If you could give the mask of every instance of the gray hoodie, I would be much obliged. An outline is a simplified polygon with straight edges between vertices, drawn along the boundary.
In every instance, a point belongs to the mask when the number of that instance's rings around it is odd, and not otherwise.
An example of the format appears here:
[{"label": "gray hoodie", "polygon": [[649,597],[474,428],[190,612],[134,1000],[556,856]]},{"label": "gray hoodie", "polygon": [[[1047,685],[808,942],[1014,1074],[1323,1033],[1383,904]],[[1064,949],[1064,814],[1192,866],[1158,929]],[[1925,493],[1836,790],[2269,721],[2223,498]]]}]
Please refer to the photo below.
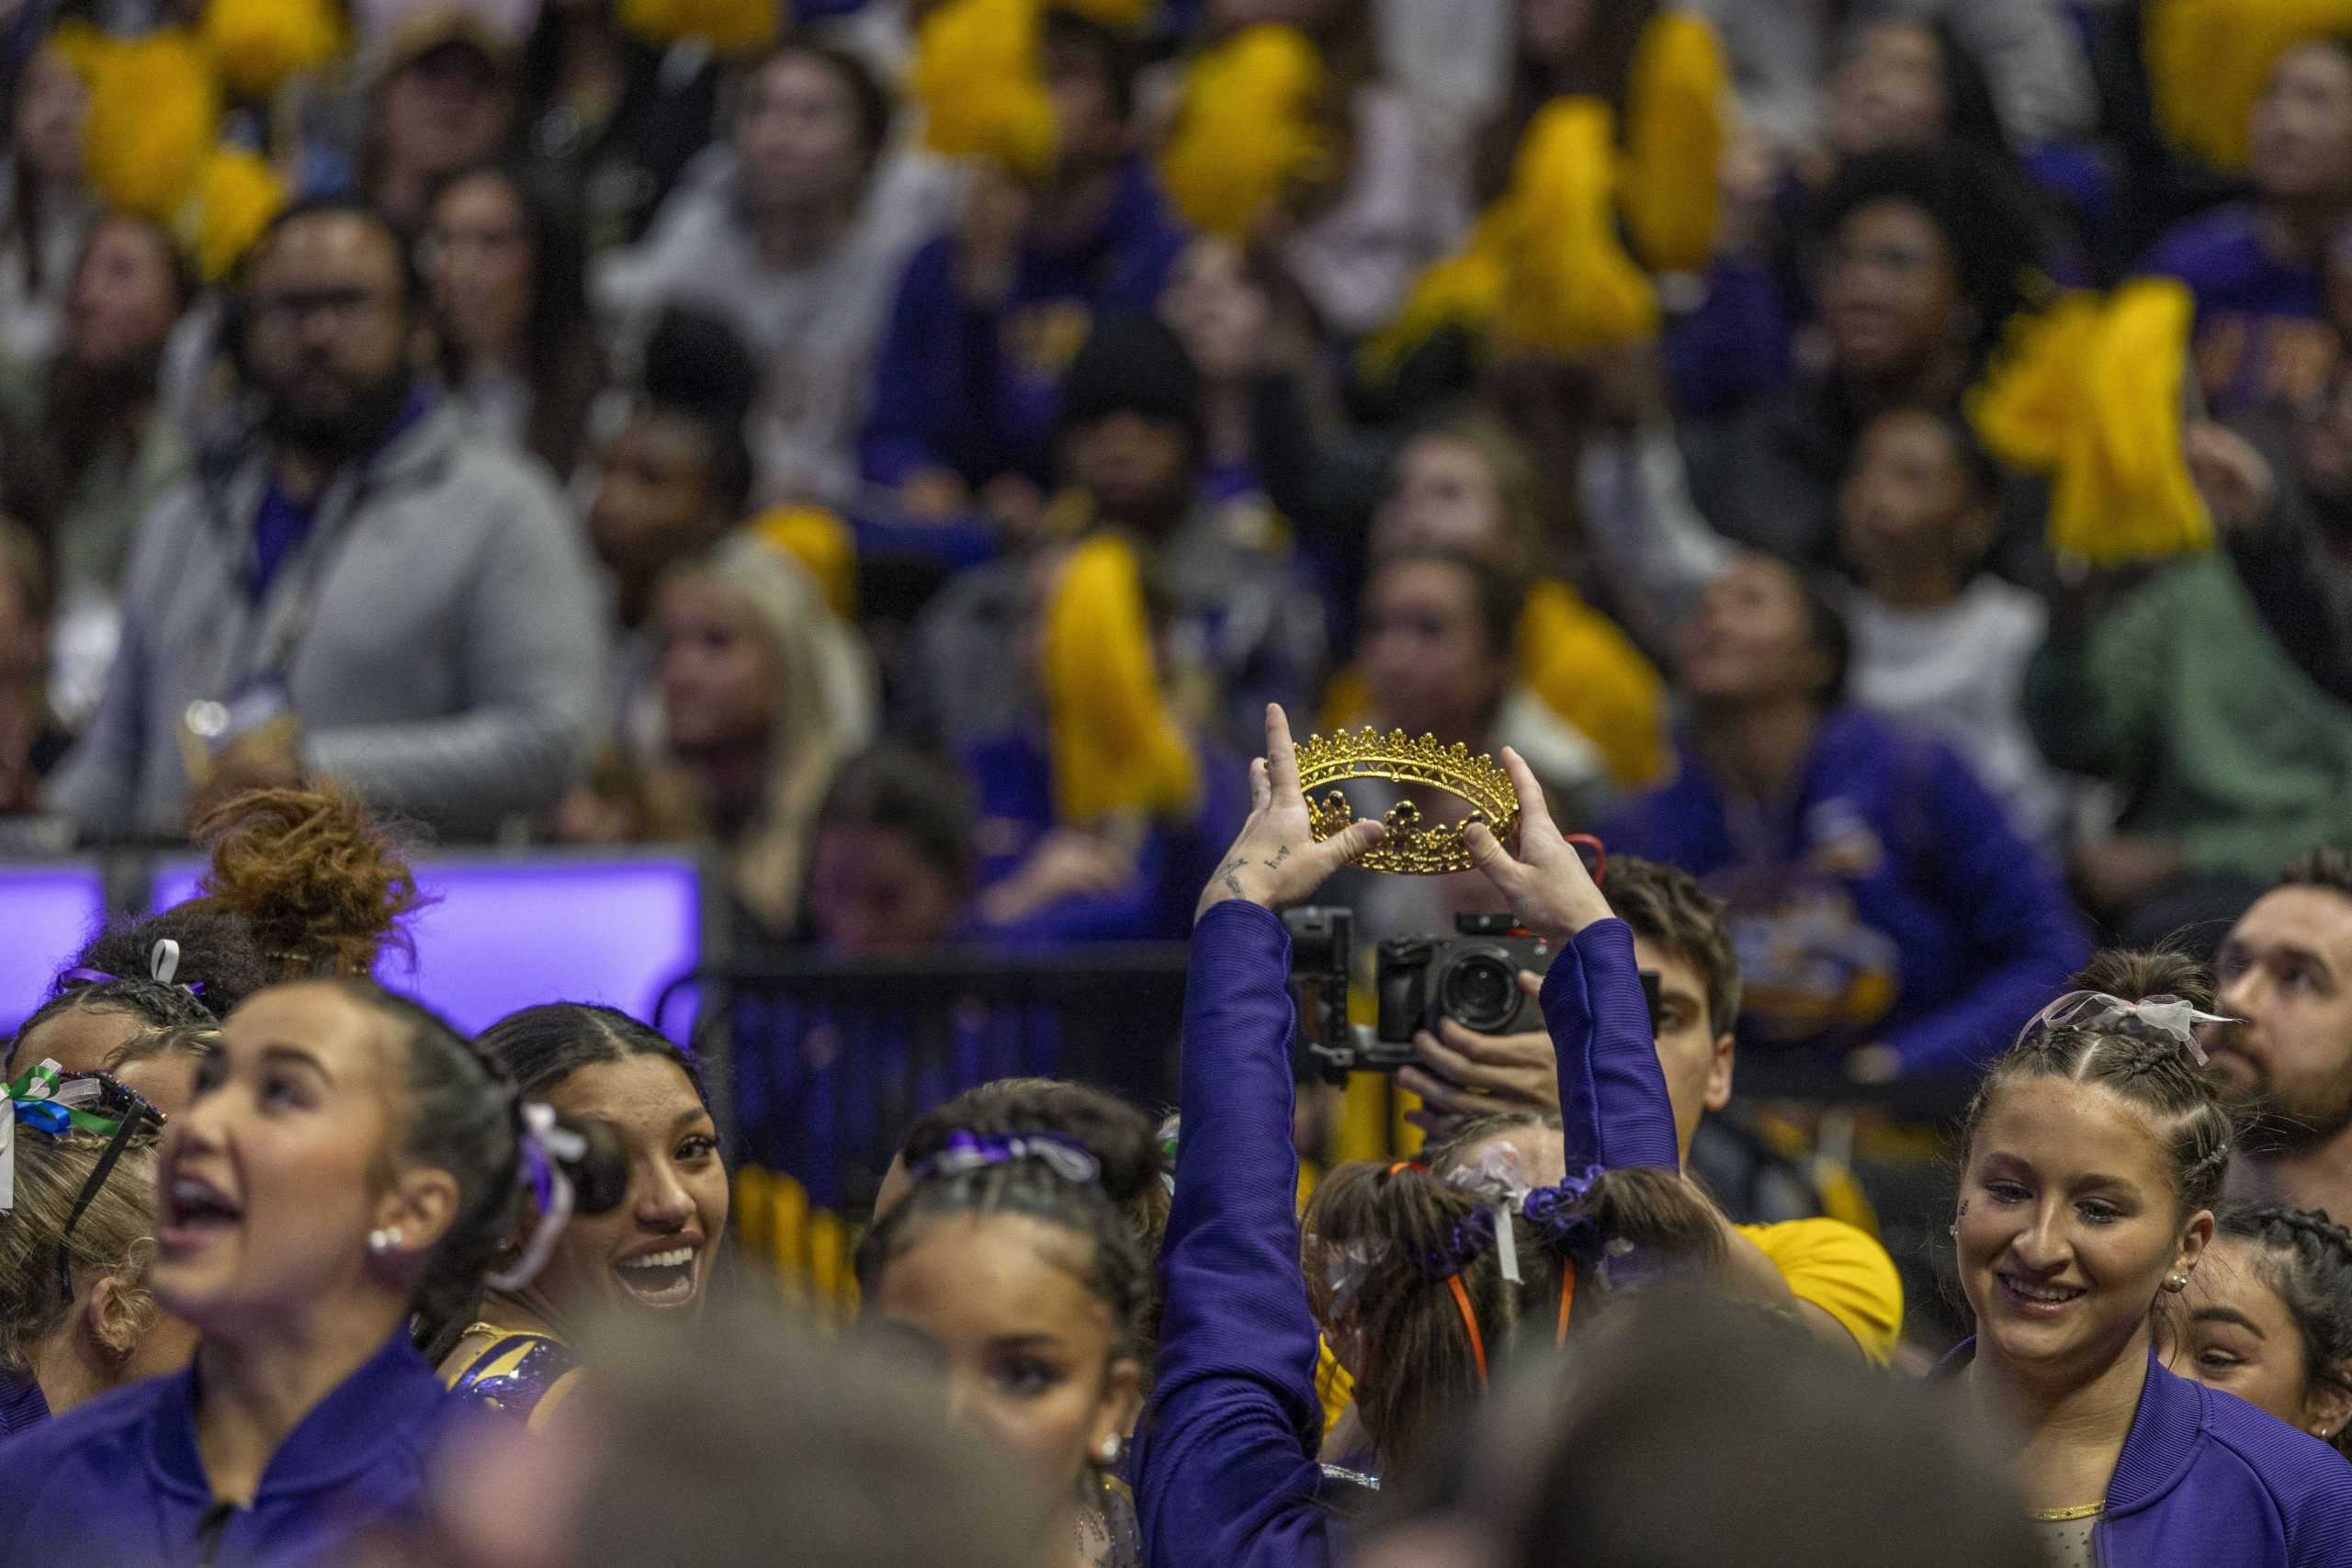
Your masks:
[{"label": "gray hoodie", "polygon": [[604,637],[586,550],[555,491],[537,468],[464,434],[456,413],[443,403],[396,437],[370,461],[338,471],[322,498],[310,531],[277,567],[257,605],[252,596],[255,518],[267,481],[267,459],[257,443],[208,465],[165,496],[143,522],[125,581],[122,648],[95,720],[51,783],[50,804],[101,835],[180,835],[190,786],[182,754],[182,718],[193,702],[225,699],[276,671],[302,726],[305,766],[352,784],[370,805],[413,817],[451,840],[489,838],[505,818],[552,804],[583,766],[595,717]]}]

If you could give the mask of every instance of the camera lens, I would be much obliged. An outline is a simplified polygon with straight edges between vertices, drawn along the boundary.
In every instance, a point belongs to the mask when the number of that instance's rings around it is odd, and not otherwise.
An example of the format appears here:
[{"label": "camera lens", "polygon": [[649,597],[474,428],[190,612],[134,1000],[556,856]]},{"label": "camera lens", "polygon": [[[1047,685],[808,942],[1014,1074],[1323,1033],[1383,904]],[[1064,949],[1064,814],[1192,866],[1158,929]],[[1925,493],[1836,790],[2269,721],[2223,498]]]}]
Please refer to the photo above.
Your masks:
[{"label": "camera lens", "polygon": [[1476,1032],[1496,1032],[1506,1027],[1519,1011],[1520,996],[1516,972],[1501,954],[1476,952],[1460,955],[1448,967],[1441,983],[1440,1000],[1444,1013]]}]

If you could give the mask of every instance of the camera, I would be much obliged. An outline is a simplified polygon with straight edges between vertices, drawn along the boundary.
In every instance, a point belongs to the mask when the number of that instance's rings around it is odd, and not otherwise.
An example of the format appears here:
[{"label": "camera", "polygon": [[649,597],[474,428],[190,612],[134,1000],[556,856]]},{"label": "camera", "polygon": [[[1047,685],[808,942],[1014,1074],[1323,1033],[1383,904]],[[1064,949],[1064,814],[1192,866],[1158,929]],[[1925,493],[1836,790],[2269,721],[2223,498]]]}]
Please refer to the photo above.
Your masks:
[{"label": "camera", "polygon": [[1453,939],[1405,938],[1385,941],[1377,947],[1375,978],[1377,1008],[1370,1065],[1385,1070],[1414,1061],[1412,1041],[1418,1031],[1434,1031],[1448,1018],[1475,1033],[1505,1034],[1543,1031],[1544,1024],[1536,998],[1521,988],[1520,972],[1544,973],[1559,949],[1552,942],[1517,929],[1507,915],[1461,915],[1456,918],[1457,933]]},{"label": "camera", "polygon": [[1294,1043],[1294,1077],[1299,1083],[1317,1078],[1335,1084],[1343,1083],[1357,1061],[1356,1032],[1349,1021],[1349,994],[1353,957],[1353,913],[1349,908],[1302,907],[1286,911],[1283,917],[1292,942],[1291,987],[1298,1021]]},{"label": "camera", "polygon": [[[1496,1034],[1542,1032],[1545,1027],[1537,999],[1521,989],[1519,972],[1545,972],[1560,947],[1515,927],[1509,915],[1458,915],[1455,937],[1384,940],[1376,949],[1377,1023],[1370,1027],[1350,1024],[1348,1000],[1353,957],[1353,912],[1343,908],[1305,906],[1283,914],[1293,950],[1291,986],[1299,1021],[1293,1049],[1295,1078],[1343,1084],[1351,1071],[1393,1072],[1417,1061],[1413,1035],[1450,1018],[1473,1032]],[[1658,974],[1640,971],[1653,1032],[1658,1028],[1660,1002]]]}]

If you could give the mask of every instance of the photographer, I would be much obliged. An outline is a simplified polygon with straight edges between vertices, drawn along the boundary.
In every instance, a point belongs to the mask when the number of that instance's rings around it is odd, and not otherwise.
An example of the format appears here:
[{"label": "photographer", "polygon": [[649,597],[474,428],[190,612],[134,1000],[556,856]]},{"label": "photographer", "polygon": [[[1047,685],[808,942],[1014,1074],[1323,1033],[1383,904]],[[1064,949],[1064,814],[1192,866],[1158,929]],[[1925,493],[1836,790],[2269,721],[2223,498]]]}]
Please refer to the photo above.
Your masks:
[{"label": "photographer", "polygon": [[[1186,1010],[1177,1184],[1161,1258],[1165,1314],[1152,1408],[1141,1426],[1132,1471],[1148,1563],[1213,1562],[1241,1568],[1332,1562],[1335,1490],[1316,1461],[1323,1424],[1313,1382],[1317,1334],[1311,1283],[1364,1393],[1367,1432],[1384,1464],[1429,1439],[1455,1402],[1476,1396],[1521,1336],[1555,1345],[1577,1297],[1604,1296],[1611,1282],[1598,1264],[1628,1243],[1654,1257],[1709,1262],[1721,1251],[1710,1214],[1675,1171],[1678,1154],[1670,1102],[1650,1035],[1630,931],[1615,919],[1550,818],[1532,775],[1514,751],[1503,753],[1522,808],[1518,858],[1476,824],[1464,842],[1525,926],[1565,944],[1542,992],[1547,1024],[1602,1093],[1568,1099],[1583,1111],[1612,1110],[1579,1122],[1572,1140],[1609,1173],[1530,1193],[1487,1194],[1447,1184],[1417,1166],[1341,1167],[1325,1184],[1359,1196],[1346,1217],[1321,1201],[1309,1213],[1311,1279],[1302,1277],[1292,1122],[1290,940],[1278,916],[1379,841],[1380,826],[1361,820],[1324,843],[1315,841],[1286,718],[1269,707],[1266,758],[1251,767],[1253,812],[1201,898]],[[1324,1221],[1348,1217],[1364,1266],[1353,1314],[1340,1310]]]},{"label": "photographer", "polygon": [[[1720,918],[1722,905],[1678,868],[1627,857],[1609,861],[1606,883],[1611,908],[1630,929],[1641,974],[1657,976],[1654,1039],[1672,1111],[1679,1162],[1688,1168],[1694,1137],[1705,1113],[1724,1109],[1731,1096],[1741,983],[1737,959]],[[1420,1095],[1425,1107],[1411,1116],[1432,1138],[1426,1160],[1439,1173],[1476,1168],[1486,1150],[1508,1139],[1522,1156],[1536,1154],[1530,1176],[1553,1180],[1579,1163],[1579,1150],[1554,1151],[1546,1133],[1562,1107],[1561,1087],[1584,1076],[1574,1057],[1558,1057],[1549,1033],[1483,1034],[1450,1018],[1414,1041],[1424,1066],[1402,1068],[1397,1085]],[[1903,1290],[1892,1260],[1876,1239],[1850,1225],[1823,1217],[1742,1226],[1722,1219],[1730,1260],[1757,1294],[1784,1302],[1831,1343],[1857,1348],[1872,1362],[1885,1363],[1901,1334]],[[1610,1116],[1614,1104],[1576,1106],[1589,1125]],[[1532,992],[1539,978],[1522,972],[1521,984]]]}]

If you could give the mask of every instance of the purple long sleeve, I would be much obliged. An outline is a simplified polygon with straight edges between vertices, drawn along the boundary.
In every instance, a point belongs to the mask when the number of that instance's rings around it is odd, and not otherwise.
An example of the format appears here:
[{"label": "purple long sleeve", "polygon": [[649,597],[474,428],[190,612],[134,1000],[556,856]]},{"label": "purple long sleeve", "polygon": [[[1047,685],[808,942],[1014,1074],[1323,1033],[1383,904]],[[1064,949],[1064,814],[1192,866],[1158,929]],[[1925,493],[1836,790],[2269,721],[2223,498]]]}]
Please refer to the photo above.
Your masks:
[{"label": "purple long sleeve", "polygon": [[1176,1188],[1159,1266],[1165,1309],[1152,1405],[1138,1431],[1134,1474],[1146,1562],[1152,1568],[1322,1568],[1332,1561],[1329,1517],[1317,1504],[1321,1416],[1313,1384],[1317,1337],[1300,1269],[1289,1042],[1295,1017],[1288,991],[1289,938],[1278,916],[1238,900],[1210,908],[1194,929],[1184,1021],[1181,1098],[1182,1119]]},{"label": "purple long sleeve", "polygon": [[1615,919],[1597,921],[1577,935],[1554,961],[1544,978],[1538,999],[1556,1055],[1566,1168],[1573,1174],[1595,1166],[1607,1169],[1650,1166],[1676,1171],[1681,1166],[1673,1110],[1657,1050],[1629,926]]}]

